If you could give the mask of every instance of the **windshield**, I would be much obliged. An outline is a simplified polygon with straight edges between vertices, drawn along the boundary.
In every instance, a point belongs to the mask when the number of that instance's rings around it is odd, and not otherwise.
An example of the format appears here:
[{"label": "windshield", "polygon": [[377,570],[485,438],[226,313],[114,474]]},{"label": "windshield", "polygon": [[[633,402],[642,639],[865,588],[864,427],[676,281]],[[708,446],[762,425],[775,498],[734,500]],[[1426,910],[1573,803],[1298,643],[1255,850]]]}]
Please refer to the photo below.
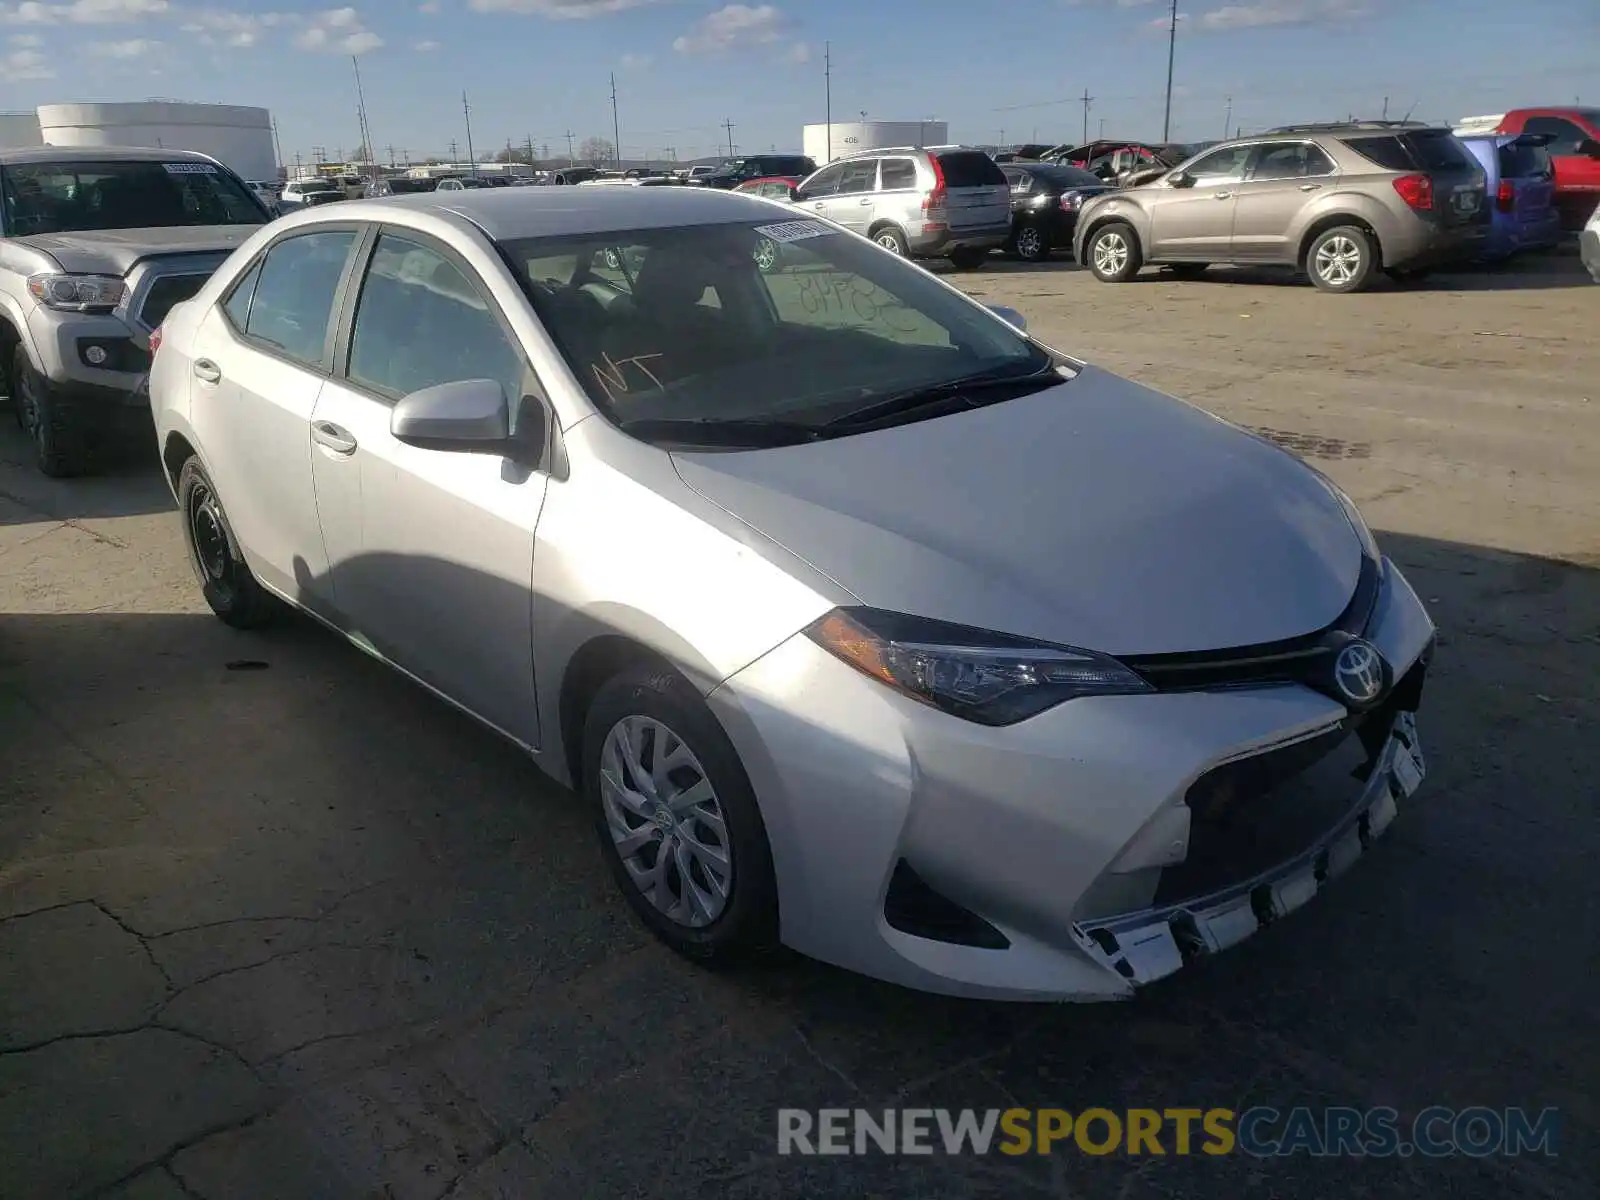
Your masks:
[{"label": "windshield", "polygon": [[513,241],[503,244],[545,326],[596,406],[613,421],[736,422],[769,421],[819,423],[886,397],[976,376],[1032,375],[1051,366],[1052,357],[1017,331],[952,292],[926,272],[826,223],[804,219],[775,222],[768,216],[757,221]]},{"label": "windshield", "polygon": [[19,236],[81,231],[180,226],[260,225],[268,218],[257,198],[233,176],[213,164],[200,162],[84,162],[21,163],[3,168],[3,196],[7,232]]}]

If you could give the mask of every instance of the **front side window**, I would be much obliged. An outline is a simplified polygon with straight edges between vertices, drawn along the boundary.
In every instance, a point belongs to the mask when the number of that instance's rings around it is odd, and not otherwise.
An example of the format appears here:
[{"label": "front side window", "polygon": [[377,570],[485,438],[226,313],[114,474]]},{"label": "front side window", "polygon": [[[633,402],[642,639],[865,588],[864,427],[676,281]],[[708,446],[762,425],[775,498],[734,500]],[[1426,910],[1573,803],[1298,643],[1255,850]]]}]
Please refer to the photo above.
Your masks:
[{"label": "front side window", "polygon": [[1545,148],[1549,154],[1557,156],[1575,155],[1579,144],[1587,136],[1576,124],[1563,118],[1540,116],[1528,118],[1524,124],[1524,133],[1549,135],[1552,139]]},{"label": "front side window", "polygon": [[[535,309],[575,375],[601,412],[625,427],[639,421],[722,423],[819,422],[890,396],[977,376],[1033,376],[1047,371],[1053,361],[1041,347],[943,286],[920,268],[877,251],[869,242],[807,217],[775,222],[768,216],[755,221],[506,242],[503,249],[518,268]],[[626,287],[604,266],[606,249],[625,245]],[[576,272],[564,281],[546,269],[554,261],[577,263]]]},{"label": "front side window", "polygon": [[525,369],[522,356],[512,345],[479,288],[454,263],[430,247],[386,234],[379,236],[362,288],[355,318],[347,373],[351,380],[395,398],[436,385],[470,379],[495,379],[513,404],[523,396]]},{"label": "front side window", "polygon": [[3,168],[3,195],[8,229],[18,235],[160,227],[265,224],[267,217],[260,203],[243,184],[221,168],[205,162],[91,161],[22,163]]},{"label": "front side window", "polygon": [[847,164],[837,163],[825,168],[805,183],[802,193],[802,199],[822,198],[835,194]]},{"label": "front side window", "polygon": [[326,365],[325,344],[338,285],[357,234],[349,230],[329,230],[290,237],[270,248],[260,267],[244,330],[249,337],[264,343],[291,358],[316,368]]},{"label": "front side window", "polygon": [[838,195],[866,193],[876,189],[877,163],[875,159],[859,162],[852,162],[846,166],[841,177],[838,189]]},{"label": "front side window", "polygon": [[1186,169],[1186,174],[1203,183],[1237,180],[1242,178],[1246,162],[1255,147],[1249,146],[1236,146],[1217,150],[1199,159]]}]

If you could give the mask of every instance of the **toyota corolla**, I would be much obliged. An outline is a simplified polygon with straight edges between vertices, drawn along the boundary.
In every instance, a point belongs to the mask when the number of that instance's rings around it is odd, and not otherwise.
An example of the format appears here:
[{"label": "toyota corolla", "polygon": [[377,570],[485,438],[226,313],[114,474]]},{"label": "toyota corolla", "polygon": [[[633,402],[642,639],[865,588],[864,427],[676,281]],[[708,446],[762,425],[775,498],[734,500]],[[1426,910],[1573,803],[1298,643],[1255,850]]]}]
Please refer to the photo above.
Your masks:
[{"label": "toyota corolla", "polygon": [[1054,350],[932,275],[849,232],[764,200],[696,189],[508,189],[351,202],[287,217],[251,238],[160,330],[150,386],[159,444],[201,588],[219,618],[244,628],[299,608],[515,742],[584,801],[622,895],[663,942],[705,963],[733,962],[777,944],[905,985],[967,995],[1021,998],[1119,998],[1290,913],[1342,873],[1388,826],[1424,774],[1415,718],[1435,631],[1417,597],[1339,488],[1295,458],[1210,414]]}]

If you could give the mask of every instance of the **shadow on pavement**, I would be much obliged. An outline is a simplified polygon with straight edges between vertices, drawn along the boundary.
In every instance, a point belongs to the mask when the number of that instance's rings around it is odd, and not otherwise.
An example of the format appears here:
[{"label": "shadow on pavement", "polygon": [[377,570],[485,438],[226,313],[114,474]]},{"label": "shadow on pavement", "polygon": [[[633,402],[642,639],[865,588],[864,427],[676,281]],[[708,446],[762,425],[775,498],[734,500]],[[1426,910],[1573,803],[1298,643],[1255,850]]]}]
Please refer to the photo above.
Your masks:
[{"label": "shadow on pavement", "polygon": [[[1124,1004],[1088,1007],[979,1004],[911,993],[788,956],[759,969],[716,976],[683,964],[640,932],[610,888],[582,802],[542,777],[514,748],[307,621],[259,634],[236,634],[206,616],[0,614],[0,980],[0,1150],[7,1196],[71,1197],[133,1179],[152,1196],[174,1170],[192,1195],[221,1198],[395,1194],[509,1195],[782,1197],[843,1192],[881,1196],[1269,1197],[1566,1196],[1600,1169],[1592,1066],[1600,1057],[1590,998],[1596,925],[1594,781],[1600,768],[1600,563],[1584,566],[1399,535],[1379,535],[1439,622],[1440,645],[1420,720],[1431,776],[1374,852],[1307,908],[1228,954],[1198,964]],[[775,1155],[778,1107],[1283,1107],[1393,1105],[1404,1122],[1429,1105],[1561,1108],[1561,1157],[1347,1161],[1248,1158],[1087,1156],[1064,1142],[1053,1156],[823,1159]]]},{"label": "shadow on pavement", "polygon": [[16,424],[8,399],[0,396],[0,525],[34,523],[44,516],[57,521],[134,516],[173,510],[173,499],[163,479],[151,432],[149,445],[131,445],[99,474],[75,479],[50,479],[40,474],[34,463],[31,444]]}]

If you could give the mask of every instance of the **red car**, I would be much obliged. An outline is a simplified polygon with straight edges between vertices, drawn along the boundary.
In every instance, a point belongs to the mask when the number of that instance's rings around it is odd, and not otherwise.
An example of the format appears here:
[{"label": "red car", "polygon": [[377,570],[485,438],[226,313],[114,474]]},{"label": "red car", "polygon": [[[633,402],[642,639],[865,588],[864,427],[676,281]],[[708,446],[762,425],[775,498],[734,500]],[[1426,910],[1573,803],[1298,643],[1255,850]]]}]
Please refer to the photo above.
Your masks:
[{"label": "red car", "polygon": [[1552,138],[1545,148],[1553,161],[1555,180],[1555,204],[1561,214],[1562,228],[1570,230],[1581,229],[1600,202],[1600,108],[1555,106],[1516,109],[1500,114],[1466,118],[1456,123],[1456,132],[1494,132],[1514,134],[1544,134]]},{"label": "red car", "polygon": [[752,178],[740,184],[732,190],[742,193],[748,193],[769,198],[787,201],[792,199],[794,190],[802,181],[800,177],[778,176]]}]

